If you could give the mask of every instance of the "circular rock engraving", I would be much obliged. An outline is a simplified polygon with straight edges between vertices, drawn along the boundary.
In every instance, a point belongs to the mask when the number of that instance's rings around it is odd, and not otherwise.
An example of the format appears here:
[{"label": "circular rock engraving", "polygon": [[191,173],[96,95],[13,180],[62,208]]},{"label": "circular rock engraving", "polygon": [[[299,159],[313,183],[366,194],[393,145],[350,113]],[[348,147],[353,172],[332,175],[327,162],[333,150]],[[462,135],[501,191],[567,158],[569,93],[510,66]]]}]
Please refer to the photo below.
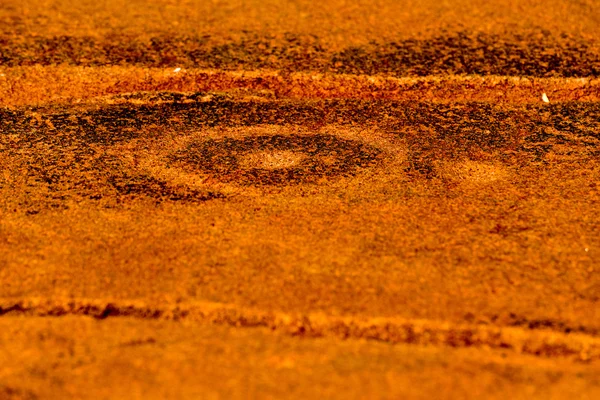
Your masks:
[{"label": "circular rock engraving", "polygon": [[237,139],[233,138],[211,139],[200,142],[193,142],[184,149],[174,154],[172,160],[213,176],[222,181],[253,185],[281,185],[313,182],[323,177],[346,176],[354,175],[357,168],[369,167],[375,163],[381,151],[373,147],[357,141],[349,140],[326,134],[304,135],[275,135],[253,136]]}]

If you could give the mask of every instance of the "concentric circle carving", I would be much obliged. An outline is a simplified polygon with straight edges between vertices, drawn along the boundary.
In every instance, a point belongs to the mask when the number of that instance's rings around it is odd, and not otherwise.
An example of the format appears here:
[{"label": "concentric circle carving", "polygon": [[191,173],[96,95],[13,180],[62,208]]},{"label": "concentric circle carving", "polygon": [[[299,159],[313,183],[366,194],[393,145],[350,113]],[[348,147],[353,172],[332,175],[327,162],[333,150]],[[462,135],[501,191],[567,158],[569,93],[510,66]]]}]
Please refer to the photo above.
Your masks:
[{"label": "concentric circle carving", "polygon": [[294,134],[290,135],[276,135],[251,136],[240,138],[209,139],[201,142],[192,142],[184,149],[179,151],[172,156],[172,160],[200,172],[207,173],[222,181],[253,185],[281,185],[313,182],[324,177],[347,176],[355,174],[357,169],[369,167],[376,162],[380,151],[374,147],[354,140],[350,140],[327,134],[303,135]]}]

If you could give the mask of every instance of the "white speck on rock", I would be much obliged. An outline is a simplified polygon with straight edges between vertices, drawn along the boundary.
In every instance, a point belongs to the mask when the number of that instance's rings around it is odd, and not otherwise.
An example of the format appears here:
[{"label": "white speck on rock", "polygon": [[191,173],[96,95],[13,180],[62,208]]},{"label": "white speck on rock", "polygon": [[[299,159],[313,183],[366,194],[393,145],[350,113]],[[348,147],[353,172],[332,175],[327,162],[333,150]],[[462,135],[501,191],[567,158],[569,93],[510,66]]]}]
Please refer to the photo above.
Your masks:
[{"label": "white speck on rock", "polygon": [[542,93],[542,101],[546,103],[549,103],[549,100],[546,94],[547,93]]}]

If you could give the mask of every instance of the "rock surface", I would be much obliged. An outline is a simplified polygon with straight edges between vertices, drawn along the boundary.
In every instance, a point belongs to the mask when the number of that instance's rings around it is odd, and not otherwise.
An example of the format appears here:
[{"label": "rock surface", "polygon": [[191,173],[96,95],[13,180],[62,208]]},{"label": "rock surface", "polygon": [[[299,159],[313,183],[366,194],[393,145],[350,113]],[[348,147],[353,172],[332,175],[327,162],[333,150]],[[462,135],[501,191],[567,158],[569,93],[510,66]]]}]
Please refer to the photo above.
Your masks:
[{"label": "rock surface", "polygon": [[7,0],[0,10],[0,399],[93,398],[452,398],[597,398],[600,394],[600,157],[600,15],[593,2],[495,0],[482,5],[466,0],[446,4],[432,1],[307,2],[257,1],[119,1]]}]

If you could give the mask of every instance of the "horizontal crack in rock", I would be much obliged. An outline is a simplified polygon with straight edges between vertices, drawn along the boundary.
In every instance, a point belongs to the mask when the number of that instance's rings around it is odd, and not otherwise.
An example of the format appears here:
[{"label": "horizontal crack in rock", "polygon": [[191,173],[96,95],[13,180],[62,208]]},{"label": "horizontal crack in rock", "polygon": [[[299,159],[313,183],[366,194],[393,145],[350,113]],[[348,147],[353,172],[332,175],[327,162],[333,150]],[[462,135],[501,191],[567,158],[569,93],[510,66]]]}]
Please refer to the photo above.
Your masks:
[{"label": "horizontal crack in rock", "polygon": [[336,337],[342,339],[368,339],[392,343],[425,344],[458,347],[483,346],[506,349],[526,354],[544,357],[575,357],[582,362],[600,358],[600,338],[582,334],[568,334],[552,331],[482,325],[458,324],[448,322],[395,318],[337,317],[320,314],[295,314],[265,311],[215,303],[200,303],[153,306],[138,302],[107,302],[99,300],[72,299],[68,300],[42,300],[38,299],[16,300],[0,300],[0,315],[58,316],[69,315],[88,316],[99,319],[111,317],[128,317],[145,319],[190,320],[239,327],[264,327],[290,335],[306,337]]}]

